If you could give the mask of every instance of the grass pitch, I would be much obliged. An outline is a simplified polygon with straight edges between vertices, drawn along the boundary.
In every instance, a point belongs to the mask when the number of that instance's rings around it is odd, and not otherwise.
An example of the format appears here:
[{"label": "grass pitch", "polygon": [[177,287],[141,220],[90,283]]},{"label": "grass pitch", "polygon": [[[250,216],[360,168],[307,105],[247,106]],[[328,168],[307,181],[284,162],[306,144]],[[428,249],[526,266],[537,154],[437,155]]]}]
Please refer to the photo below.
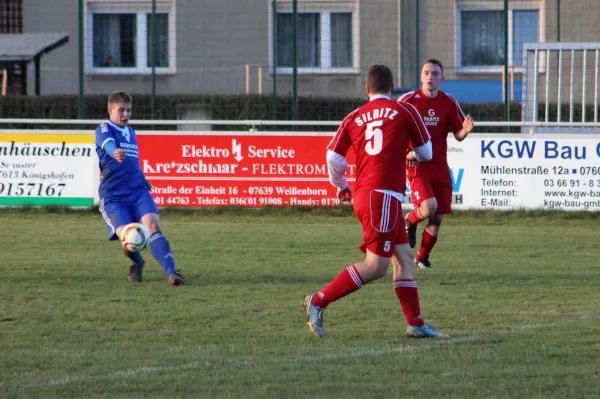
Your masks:
[{"label": "grass pitch", "polygon": [[172,288],[148,250],[143,253],[147,261],[143,285],[130,285],[126,280],[128,264],[116,242],[108,242],[101,216],[93,212],[29,211],[0,210],[5,233],[0,242],[0,397],[62,398],[69,397],[112,398],[125,397],[260,398],[325,397],[389,398],[393,397],[588,398],[600,396],[600,272],[596,214],[528,213],[464,213],[447,216],[431,259],[433,269],[416,271],[424,319],[451,336],[441,340],[411,340],[404,336],[405,323],[392,287],[391,275],[330,306],[325,313],[326,341],[310,335],[300,308],[301,296],[324,286],[346,265],[364,259],[357,246],[361,239],[361,228],[349,211],[296,210],[164,212],[161,224],[189,285]]}]

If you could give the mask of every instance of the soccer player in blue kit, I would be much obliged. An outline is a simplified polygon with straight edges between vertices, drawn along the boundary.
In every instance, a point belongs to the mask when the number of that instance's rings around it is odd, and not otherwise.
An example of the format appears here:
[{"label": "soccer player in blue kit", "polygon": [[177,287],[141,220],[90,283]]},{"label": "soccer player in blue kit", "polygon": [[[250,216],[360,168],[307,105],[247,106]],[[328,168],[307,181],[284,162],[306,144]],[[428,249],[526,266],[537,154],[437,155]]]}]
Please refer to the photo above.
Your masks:
[{"label": "soccer player in blue kit", "polygon": [[[95,135],[96,151],[98,155],[101,178],[99,187],[100,211],[108,227],[109,240],[117,240],[121,235],[122,229],[129,223],[141,223],[150,231],[149,245],[153,256],[164,270],[171,285],[175,286],[184,285],[184,279],[176,269],[169,243],[160,231],[158,209],[150,191],[152,187],[144,175],[140,166],[137,141],[135,132],[128,124],[132,114],[132,98],[124,92],[114,92],[108,98],[108,111],[110,120],[102,123],[96,128]],[[132,283],[142,282],[142,270],[145,263],[140,253],[124,250],[125,255],[131,260],[128,281]]]}]

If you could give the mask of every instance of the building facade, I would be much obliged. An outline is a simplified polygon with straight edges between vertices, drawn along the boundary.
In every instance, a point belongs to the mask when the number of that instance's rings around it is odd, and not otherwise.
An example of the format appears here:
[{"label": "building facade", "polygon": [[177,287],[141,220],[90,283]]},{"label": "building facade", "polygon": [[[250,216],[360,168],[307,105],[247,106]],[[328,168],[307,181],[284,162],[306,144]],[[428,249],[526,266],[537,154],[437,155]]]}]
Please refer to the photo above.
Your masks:
[{"label": "building facade", "polygon": [[[82,41],[79,36],[80,16],[76,0],[30,0],[22,3],[22,33],[62,32],[71,38],[67,44],[45,56],[41,66],[41,94],[76,94],[79,90],[79,66],[82,61],[85,94],[105,94],[115,90],[162,95],[210,93],[221,94],[257,93],[286,95],[294,91],[293,66],[293,1],[286,0],[155,0],[83,0]],[[508,25],[504,22],[504,0],[297,0],[296,38],[297,70],[296,89],[299,96],[364,97],[364,73],[371,64],[380,63],[389,65],[395,71],[397,86],[407,90],[417,86],[420,63],[431,57],[440,59],[445,65],[446,89],[464,101],[498,100],[505,63],[509,63],[514,100],[519,101],[524,42],[581,42],[600,41],[600,3],[592,0],[509,0]],[[504,44],[504,36],[508,34],[508,51]],[[33,94],[31,84],[27,94]]]}]

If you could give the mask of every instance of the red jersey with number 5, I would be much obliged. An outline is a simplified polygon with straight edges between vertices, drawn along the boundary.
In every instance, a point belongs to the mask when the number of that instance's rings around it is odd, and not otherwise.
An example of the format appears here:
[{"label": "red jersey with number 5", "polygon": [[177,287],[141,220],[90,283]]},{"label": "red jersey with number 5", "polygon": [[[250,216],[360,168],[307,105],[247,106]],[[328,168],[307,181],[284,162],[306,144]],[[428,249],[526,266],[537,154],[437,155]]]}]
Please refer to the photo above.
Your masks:
[{"label": "red jersey with number 5", "polygon": [[351,147],[356,155],[356,182],[354,186],[354,192],[364,189],[374,189],[389,190],[404,194],[406,181],[406,158],[409,142],[414,147],[419,147],[427,143],[430,139],[428,131],[417,110],[412,105],[389,99],[386,95],[375,96],[366,104],[349,114],[342,122],[336,134],[327,148],[345,157]]},{"label": "red jersey with number 5", "polygon": [[431,137],[432,144],[433,156],[429,163],[447,165],[447,153],[448,147],[447,142],[449,130],[455,133],[461,130],[465,117],[457,101],[451,96],[439,90],[438,95],[434,98],[429,98],[419,89],[402,95],[399,101],[411,104],[416,107],[422,117]]}]

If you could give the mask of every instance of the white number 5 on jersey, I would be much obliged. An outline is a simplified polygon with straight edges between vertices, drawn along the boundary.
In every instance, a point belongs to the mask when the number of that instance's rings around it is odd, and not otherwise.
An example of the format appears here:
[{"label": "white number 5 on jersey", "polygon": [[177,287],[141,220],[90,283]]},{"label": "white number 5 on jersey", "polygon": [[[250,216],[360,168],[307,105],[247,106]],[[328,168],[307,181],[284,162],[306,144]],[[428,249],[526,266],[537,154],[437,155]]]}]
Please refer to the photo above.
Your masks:
[{"label": "white number 5 on jersey", "polygon": [[367,142],[365,146],[365,151],[371,156],[379,154],[381,152],[383,143],[383,134],[380,128],[376,128],[383,125],[383,120],[378,120],[369,123],[366,125],[365,138]]}]

